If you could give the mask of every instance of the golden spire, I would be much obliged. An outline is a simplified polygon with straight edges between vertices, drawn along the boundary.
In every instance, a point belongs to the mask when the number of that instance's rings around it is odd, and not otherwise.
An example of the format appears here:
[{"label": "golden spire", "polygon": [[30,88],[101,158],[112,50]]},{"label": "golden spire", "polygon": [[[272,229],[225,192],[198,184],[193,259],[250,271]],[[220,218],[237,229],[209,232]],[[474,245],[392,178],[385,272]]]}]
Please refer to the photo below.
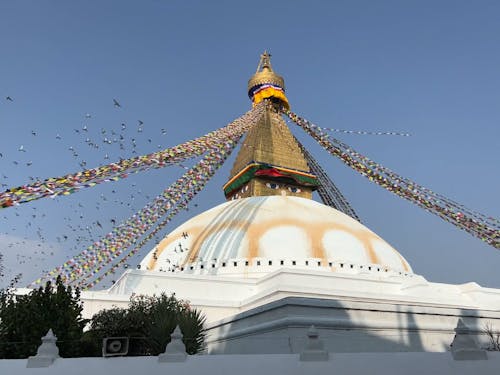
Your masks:
[{"label": "golden spire", "polygon": [[264,69],[272,71],[271,62],[270,63],[271,54],[269,54],[266,50],[262,55],[261,53],[261,58],[257,68],[256,71],[256,73]]},{"label": "golden spire", "polygon": [[255,196],[286,195],[297,196],[312,199],[312,192],[317,186],[316,177],[311,174],[307,163],[294,137],[278,111],[276,111],[276,107],[289,107],[288,102],[284,94],[284,80],[271,69],[270,54],[266,51],[261,56],[257,71],[249,80],[249,95],[254,105],[264,100],[274,104],[268,106],[263,116],[249,131],[237,156],[230,174],[230,178],[223,188],[227,199],[234,199]]},{"label": "golden spire", "polygon": [[256,72],[250,79],[248,82],[248,94],[254,105],[265,99],[269,99],[274,102],[289,108],[288,100],[285,95],[285,88],[284,79],[273,71],[270,60],[271,56],[266,50],[261,56]]}]

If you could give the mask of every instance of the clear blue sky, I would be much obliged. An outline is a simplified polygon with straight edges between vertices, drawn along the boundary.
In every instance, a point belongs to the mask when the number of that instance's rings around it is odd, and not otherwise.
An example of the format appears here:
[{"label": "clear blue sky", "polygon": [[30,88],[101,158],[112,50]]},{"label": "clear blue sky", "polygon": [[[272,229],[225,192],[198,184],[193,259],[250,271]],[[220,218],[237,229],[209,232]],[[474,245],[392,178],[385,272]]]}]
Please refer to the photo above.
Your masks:
[{"label": "clear blue sky", "polygon": [[[13,187],[28,182],[30,176],[44,178],[78,171],[83,160],[91,167],[132,155],[132,137],[136,140],[138,154],[146,153],[196,137],[226,124],[250,108],[245,83],[254,72],[261,52],[267,48],[272,54],[273,68],[285,78],[288,97],[294,111],[323,127],[376,131],[390,130],[411,132],[410,138],[343,135],[337,137],[376,161],[421,184],[485,214],[500,217],[499,129],[500,119],[500,1],[162,1],[0,1],[0,183]],[[44,269],[50,269],[88,246],[87,226],[95,238],[112,229],[111,218],[119,221],[130,216],[183,172],[179,167],[144,173],[55,200],[47,199],[0,211],[0,251],[4,253],[7,275],[0,283],[5,284],[10,275],[21,271],[27,284]],[[294,129],[349,199],[365,224],[398,249],[417,272],[431,281],[454,283],[473,281],[499,289],[500,252],[430,214],[371,183],[342,164]],[[221,187],[227,178],[232,158],[193,203],[199,205],[180,215],[164,233],[188,218],[224,201]],[[127,123],[126,150],[120,150],[117,143],[105,144],[102,139],[120,131],[121,123]],[[99,149],[92,149],[85,141],[87,137],[99,144]],[[143,131],[138,133],[138,119],[144,122]],[[123,105],[114,109],[113,97]],[[84,134],[81,130],[85,124],[89,130]],[[17,151],[22,144],[26,152]]]}]

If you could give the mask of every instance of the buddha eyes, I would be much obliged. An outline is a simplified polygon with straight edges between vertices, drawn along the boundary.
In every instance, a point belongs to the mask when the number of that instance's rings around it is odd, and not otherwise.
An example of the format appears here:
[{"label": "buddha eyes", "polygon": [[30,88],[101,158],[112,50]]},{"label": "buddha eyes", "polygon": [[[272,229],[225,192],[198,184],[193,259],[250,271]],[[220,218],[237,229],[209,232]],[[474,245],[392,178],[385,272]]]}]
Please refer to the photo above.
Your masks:
[{"label": "buddha eyes", "polygon": [[292,193],[300,193],[301,191],[301,189],[297,187],[293,186],[289,186],[281,185],[276,183],[270,182],[269,182],[265,185],[269,188],[275,190],[277,190],[281,188],[285,188],[285,187]]},{"label": "buddha eyes", "polygon": [[266,186],[271,189],[276,190],[280,188],[280,185],[275,183],[268,183],[270,182],[266,183]]}]

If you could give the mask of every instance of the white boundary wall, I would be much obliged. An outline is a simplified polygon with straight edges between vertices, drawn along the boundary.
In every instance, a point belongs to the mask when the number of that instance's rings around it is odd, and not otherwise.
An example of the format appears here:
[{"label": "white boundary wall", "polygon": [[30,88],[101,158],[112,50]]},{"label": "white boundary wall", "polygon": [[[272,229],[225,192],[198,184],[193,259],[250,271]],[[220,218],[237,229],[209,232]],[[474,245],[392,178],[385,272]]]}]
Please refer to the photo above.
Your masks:
[{"label": "white boundary wall", "polygon": [[298,354],[254,355],[209,355],[189,356],[185,362],[159,362],[158,357],[79,358],[69,359],[58,358],[51,366],[43,368],[27,368],[27,360],[0,360],[0,375],[32,375],[65,375],[72,374],[79,375],[98,374],[115,375],[138,374],[158,375],[171,374],[207,374],[236,374],[240,375],[271,374],[329,374],[337,374],[350,375],[368,373],[372,375],[386,375],[395,374],[416,375],[425,374],[456,375],[469,374],[480,375],[499,374],[500,364],[500,352],[487,352],[488,360],[454,360],[451,353],[407,353],[330,353],[329,361],[314,361],[308,362],[300,361]]}]

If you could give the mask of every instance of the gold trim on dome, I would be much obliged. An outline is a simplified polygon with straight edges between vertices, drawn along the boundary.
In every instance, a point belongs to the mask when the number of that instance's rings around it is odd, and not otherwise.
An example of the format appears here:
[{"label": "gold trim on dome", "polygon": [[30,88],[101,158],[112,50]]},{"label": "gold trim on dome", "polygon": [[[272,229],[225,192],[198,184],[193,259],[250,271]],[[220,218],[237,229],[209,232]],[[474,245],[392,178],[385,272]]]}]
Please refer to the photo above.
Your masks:
[{"label": "gold trim on dome", "polygon": [[273,72],[269,72],[263,71],[265,72],[260,72],[251,77],[248,83],[248,90],[258,85],[265,84],[273,84],[280,87],[285,91],[284,79]]},{"label": "gold trim on dome", "polygon": [[269,83],[269,84],[273,84],[278,86],[285,90],[284,79],[273,71],[270,60],[271,55],[266,51],[261,55],[260,61],[255,74],[249,79],[248,84],[248,91],[252,88],[257,85]]},{"label": "gold trim on dome", "polygon": [[[195,262],[206,239],[221,231],[233,229],[246,229],[246,237],[248,240],[248,250],[246,258],[250,260],[254,258],[260,257],[259,250],[259,240],[268,230],[283,226],[297,226],[306,232],[311,242],[311,257],[317,258],[325,262],[331,260],[326,257],[326,250],[322,242],[325,233],[330,230],[336,230],[343,231],[350,234],[362,243],[365,253],[371,264],[376,264],[389,269],[393,268],[387,264],[381,263],[376,251],[373,247],[372,240],[376,239],[380,241],[380,237],[373,233],[363,230],[355,230],[341,224],[335,223],[312,224],[296,219],[288,218],[284,218],[271,223],[268,221],[258,224],[254,223],[249,226],[247,222],[242,221],[222,222],[210,229],[198,227],[186,228],[183,230],[189,232],[191,236],[196,237],[181,265],[183,268],[186,264]],[[171,243],[178,240],[182,237],[181,233],[175,236],[170,236],[160,243],[156,250],[157,258],[162,254]],[[409,272],[409,267],[407,263],[401,255],[396,250],[391,247],[391,250],[398,255],[402,266],[405,271]],[[149,269],[153,269],[157,264],[157,260],[152,257],[148,263]]]}]

